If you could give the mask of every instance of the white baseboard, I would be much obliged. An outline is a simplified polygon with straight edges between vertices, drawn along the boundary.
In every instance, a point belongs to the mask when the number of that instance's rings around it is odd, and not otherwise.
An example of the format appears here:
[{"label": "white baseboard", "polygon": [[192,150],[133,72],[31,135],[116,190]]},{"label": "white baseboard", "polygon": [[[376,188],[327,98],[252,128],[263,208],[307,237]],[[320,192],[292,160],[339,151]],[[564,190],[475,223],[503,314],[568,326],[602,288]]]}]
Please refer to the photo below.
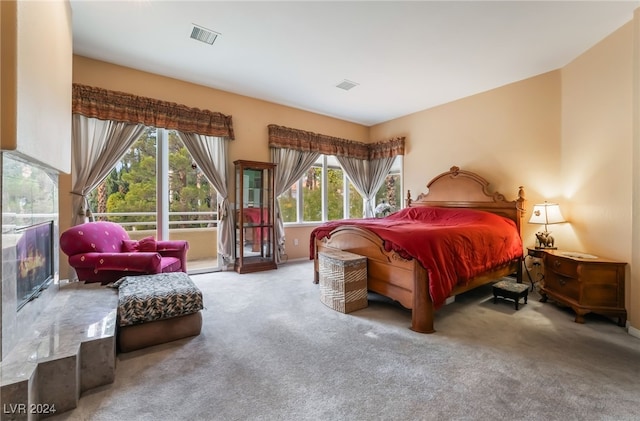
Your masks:
[{"label": "white baseboard", "polygon": [[[630,335],[636,337],[636,338],[640,338],[640,330],[629,325],[628,326],[627,330]],[[626,323],[628,324],[628,322]]]}]

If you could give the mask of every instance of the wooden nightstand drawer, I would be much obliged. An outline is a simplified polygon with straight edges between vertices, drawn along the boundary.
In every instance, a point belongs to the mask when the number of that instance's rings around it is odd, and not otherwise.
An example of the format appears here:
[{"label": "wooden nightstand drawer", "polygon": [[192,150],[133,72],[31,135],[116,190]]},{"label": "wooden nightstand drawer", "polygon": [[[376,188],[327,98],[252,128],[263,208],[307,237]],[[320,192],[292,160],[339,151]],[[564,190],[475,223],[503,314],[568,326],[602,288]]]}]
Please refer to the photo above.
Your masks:
[{"label": "wooden nightstand drawer", "polygon": [[580,284],[578,279],[571,277],[565,276],[554,271],[548,271],[544,279],[544,286],[545,290],[552,291],[565,297],[578,301],[580,293]]},{"label": "wooden nightstand drawer", "polygon": [[567,258],[550,255],[547,255],[545,266],[550,270],[556,273],[565,277],[578,278],[578,264],[577,262]]}]

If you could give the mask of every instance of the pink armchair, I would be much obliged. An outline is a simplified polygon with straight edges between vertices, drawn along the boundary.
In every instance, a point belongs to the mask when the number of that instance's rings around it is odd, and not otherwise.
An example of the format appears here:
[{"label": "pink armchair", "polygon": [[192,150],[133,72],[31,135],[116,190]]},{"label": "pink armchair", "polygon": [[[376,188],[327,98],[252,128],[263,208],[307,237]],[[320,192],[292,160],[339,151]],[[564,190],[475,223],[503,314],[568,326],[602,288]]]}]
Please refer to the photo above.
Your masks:
[{"label": "pink armchair", "polygon": [[70,266],[75,269],[80,281],[108,283],[113,282],[124,276],[161,273],[166,272],[187,272],[186,257],[188,246],[187,241],[157,241],[150,237],[137,241],[130,239],[126,231],[119,225],[114,222],[91,222],[71,227],[62,234],[60,240],[60,248],[67,255]]}]

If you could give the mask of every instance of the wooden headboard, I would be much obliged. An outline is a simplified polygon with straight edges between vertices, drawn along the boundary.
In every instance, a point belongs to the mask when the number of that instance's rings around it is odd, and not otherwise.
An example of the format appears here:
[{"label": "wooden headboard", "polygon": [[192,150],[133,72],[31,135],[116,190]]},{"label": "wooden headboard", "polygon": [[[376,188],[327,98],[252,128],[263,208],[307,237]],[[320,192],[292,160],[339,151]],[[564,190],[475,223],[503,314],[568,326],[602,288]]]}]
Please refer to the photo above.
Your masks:
[{"label": "wooden headboard", "polygon": [[489,184],[484,178],[472,172],[462,170],[454,165],[450,170],[435,177],[427,184],[428,192],[419,194],[416,200],[412,199],[409,191],[407,192],[406,207],[429,206],[439,207],[470,208],[495,213],[513,220],[516,224],[519,232],[521,233],[521,221],[525,211],[524,187],[520,185],[516,201],[507,201],[504,195],[497,192],[491,193],[488,188]]}]

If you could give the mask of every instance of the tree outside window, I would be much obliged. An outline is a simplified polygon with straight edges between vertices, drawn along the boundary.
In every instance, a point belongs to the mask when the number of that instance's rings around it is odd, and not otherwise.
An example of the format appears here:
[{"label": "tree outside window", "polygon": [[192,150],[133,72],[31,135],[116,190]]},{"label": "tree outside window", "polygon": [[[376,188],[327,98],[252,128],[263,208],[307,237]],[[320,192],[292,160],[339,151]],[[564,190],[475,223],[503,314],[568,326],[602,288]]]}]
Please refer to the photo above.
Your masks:
[{"label": "tree outside window", "polygon": [[[326,220],[334,220],[346,218],[362,218],[364,214],[364,201],[339,165],[336,158],[332,156],[321,156],[299,181],[278,197],[282,218],[285,223],[323,222],[323,205],[326,209]],[[376,204],[384,201],[390,204],[393,212],[402,208],[401,185],[401,157],[398,157],[385,181],[376,194]],[[302,218],[298,218],[299,208],[302,208]],[[326,178],[326,189],[321,188]]]},{"label": "tree outside window", "polygon": [[[89,202],[92,209],[101,214],[110,214],[102,219],[125,224],[126,229],[155,229],[157,202],[156,190],[157,178],[156,170],[157,144],[156,128],[148,127],[104,180],[89,194]],[[169,165],[169,205],[171,228],[186,228],[205,227],[210,223],[194,224],[197,220],[212,220],[211,214],[217,207],[215,190],[195,164],[188,151],[177,135],[175,131],[168,131]],[[186,215],[194,212],[207,212],[209,215]],[[141,212],[149,212],[153,215],[130,215]],[[143,224],[135,225],[136,221]]]}]

